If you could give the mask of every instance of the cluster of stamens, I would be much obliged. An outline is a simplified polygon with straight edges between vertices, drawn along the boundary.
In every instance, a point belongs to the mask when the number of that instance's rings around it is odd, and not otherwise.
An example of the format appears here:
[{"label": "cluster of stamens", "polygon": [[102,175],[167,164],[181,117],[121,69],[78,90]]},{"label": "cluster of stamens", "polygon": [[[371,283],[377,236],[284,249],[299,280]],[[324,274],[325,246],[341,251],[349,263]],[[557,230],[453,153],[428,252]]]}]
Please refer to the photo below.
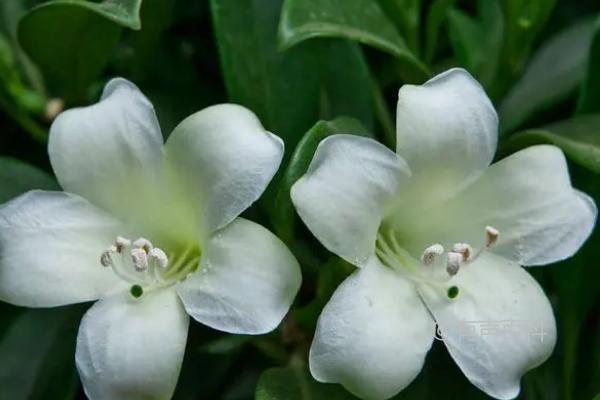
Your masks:
[{"label": "cluster of stamens", "polygon": [[[474,254],[472,246],[467,243],[458,243],[454,244],[451,251],[447,252],[446,257],[446,272],[451,277],[457,274],[462,266],[473,262],[481,255],[484,250],[488,249],[496,244],[499,236],[499,231],[493,227],[489,226],[485,227],[486,239],[485,246],[481,248]],[[425,249],[421,257],[423,265],[428,266],[432,265],[437,260],[435,259],[445,253],[442,244],[435,244]]]},{"label": "cluster of stamens", "polygon": [[[469,243],[457,243],[453,245],[451,251],[446,252],[442,244],[434,244],[426,248],[423,252],[420,260],[421,268],[419,268],[419,262],[400,246],[395,236],[391,231],[386,235],[380,232],[378,238],[376,252],[382,262],[392,268],[401,272],[405,270],[411,271],[408,277],[416,281],[443,285],[450,280],[465,266],[474,262],[486,250],[494,246],[498,242],[499,231],[489,225],[485,229],[485,243],[476,253]],[[445,276],[440,276],[438,266],[438,259],[445,254]],[[448,297],[455,298],[459,292],[458,287],[452,286],[447,291]]]},{"label": "cluster of stamens", "polygon": [[190,249],[184,252],[171,264],[168,256],[163,250],[153,245],[148,239],[140,238],[132,241],[119,235],[113,244],[108,247],[101,255],[100,262],[102,266],[112,268],[116,275],[133,285],[130,292],[135,297],[140,297],[144,291],[142,287],[154,287],[167,286],[179,280],[183,279],[196,268],[200,256],[194,257]]}]

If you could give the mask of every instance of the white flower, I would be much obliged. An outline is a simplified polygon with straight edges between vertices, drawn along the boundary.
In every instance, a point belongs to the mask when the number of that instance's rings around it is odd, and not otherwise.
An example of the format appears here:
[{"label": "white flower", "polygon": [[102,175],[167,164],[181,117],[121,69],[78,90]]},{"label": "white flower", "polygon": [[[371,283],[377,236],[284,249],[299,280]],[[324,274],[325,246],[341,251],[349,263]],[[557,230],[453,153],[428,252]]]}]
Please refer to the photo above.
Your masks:
[{"label": "white flower", "polygon": [[132,83],[116,78],[108,83],[98,104],[61,113],[50,129],[49,150],[51,163],[64,192],[31,191],[0,207],[0,299],[20,306],[47,307],[100,299],[90,308],[82,320],[77,340],[76,362],[86,393],[91,399],[127,399],[170,398],[175,388],[184,353],[190,316],[213,328],[232,333],[259,334],[274,330],[287,311],[302,281],[297,261],[281,241],[263,227],[237,216],[259,197],[282,161],[283,141],[264,129],[255,115],[241,106],[227,104],[212,106],[190,116],[176,127],[165,146],[152,105]]},{"label": "white flower", "polygon": [[[310,352],[310,369],[317,381],[337,382],[364,399],[387,399],[406,387],[418,375],[433,339],[436,322],[441,330],[445,344],[456,363],[473,384],[495,398],[506,399],[518,396],[520,376],[549,357],[555,344],[556,332],[552,309],[540,286],[521,266],[548,264],[571,256],[590,235],[597,213],[593,200],[571,186],[564,156],[556,146],[533,146],[491,165],[497,142],[497,114],[480,85],[464,70],[452,69],[419,86],[406,85],[400,89],[397,110],[397,145],[396,154],[372,139],[338,134],[322,141],[306,174],[292,188],[292,199],[303,221],[328,249],[359,268],[337,290],[321,314]],[[529,335],[528,328],[544,328],[542,337]]]}]

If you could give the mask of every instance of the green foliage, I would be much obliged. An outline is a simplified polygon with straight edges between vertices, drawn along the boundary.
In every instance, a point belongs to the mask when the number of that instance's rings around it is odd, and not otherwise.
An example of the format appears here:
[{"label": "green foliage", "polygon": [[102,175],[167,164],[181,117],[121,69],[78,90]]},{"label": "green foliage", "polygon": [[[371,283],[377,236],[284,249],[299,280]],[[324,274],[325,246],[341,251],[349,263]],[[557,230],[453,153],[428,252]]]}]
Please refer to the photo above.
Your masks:
[{"label": "green foliage", "polygon": [[533,57],[521,79],[515,85],[506,96],[500,105],[499,112],[502,132],[509,132],[520,126],[535,113],[566,98],[577,86],[583,78],[593,31],[593,21],[586,19],[562,31],[543,44]]},{"label": "green foliage", "polygon": [[357,398],[344,391],[339,385],[323,384],[319,383],[312,379],[307,369],[301,365],[293,365],[285,368],[275,368],[267,370],[261,375],[257,386],[255,400],[349,400]]},{"label": "green foliage", "polygon": [[[360,50],[350,44],[338,41],[329,41],[295,48],[282,52],[277,50],[276,35],[280,11],[276,1],[256,0],[212,0],[211,4],[225,82],[230,100],[248,107],[256,112],[268,129],[278,133],[284,140],[289,151],[294,148],[302,132],[306,130],[320,117],[329,118],[341,114],[357,115],[368,127],[372,124],[369,74]],[[319,59],[331,59],[331,63],[318,64]]]},{"label": "green foliage", "polygon": [[408,48],[405,41],[400,35],[393,24],[384,13],[376,1],[366,0],[348,0],[344,2],[344,7],[340,7],[338,2],[330,0],[286,0],[283,7],[279,31],[280,41],[282,48],[289,48],[307,39],[318,37],[336,37],[350,39],[371,46],[388,53],[396,57],[415,73],[422,77],[428,77],[428,70]]},{"label": "green foliage", "polygon": [[552,11],[557,1],[558,0],[503,0],[501,3],[503,10],[505,31],[501,57],[500,72],[502,78],[499,84],[502,90],[506,88],[513,80],[519,76],[527,60],[535,41],[542,30]]},{"label": "green foliage", "polygon": [[73,399],[77,391],[78,385],[74,361],[74,353],[75,341],[78,323],[82,313],[79,307],[66,310],[59,308],[48,310],[28,310],[20,314],[8,328],[3,336],[0,345],[0,387],[2,387],[1,398],[18,400],[33,399],[45,399],[50,398],[59,400]]},{"label": "green foliage", "polygon": [[449,30],[452,43],[458,62],[467,69],[486,87],[490,86],[495,76],[498,63],[503,35],[503,26],[502,13],[499,1],[493,0],[480,0],[478,4],[479,14],[477,18],[473,18],[457,8],[452,8],[448,13]]},{"label": "green foliage", "polygon": [[101,3],[92,3],[81,0],[57,0],[37,6],[20,20],[18,33],[19,41],[32,60],[40,66],[45,75],[53,93],[64,97],[69,101],[77,102],[85,99],[89,85],[98,77],[107,64],[120,36],[122,27],[140,29],[139,12],[142,0],[107,0]]},{"label": "green foliage", "polygon": [[517,133],[513,136],[507,144],[510,148],[511,152],[517,149],[524,148],[535,144],[546,143],[552,144],[560,147],[571,160],[596,173],[600,173],[600,114],[590,114],[554,123],[538,129],[532,129]]},{"label": "green foliage", "polygon": [[24,162],[12,158],[0,157],[0,203],[3,203],[29,190],[39,189],[44,190],[58,190],[59,188],[56,182],[45,172]]},{"label": "green foliage", "polygon": [[600,97],[600,19],[598,18],[595,23],[592,42],[589,50],[589,54],[587,58],[587,68],[585,73],[585,77],[582,83],[578,106],[578,112],[583,113],[600,112],[600,101],[597,101]]}]

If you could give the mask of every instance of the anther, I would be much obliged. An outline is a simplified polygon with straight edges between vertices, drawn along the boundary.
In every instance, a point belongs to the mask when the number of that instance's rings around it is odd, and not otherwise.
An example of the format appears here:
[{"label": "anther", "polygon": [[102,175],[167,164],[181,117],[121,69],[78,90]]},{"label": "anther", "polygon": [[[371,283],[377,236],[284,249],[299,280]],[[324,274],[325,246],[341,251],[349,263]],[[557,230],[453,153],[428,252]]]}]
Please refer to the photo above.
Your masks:
[{"label": "anther", "polygon": [[487,248],[491,247],[496,244],[497,241],[499,236],[499,231],[495,228],[491,226],[488,226],[485,228],[486,232],[486,246]]},{"label": "anther", "polygon": [[169,263],[168,257],[167,256],[164,252],[164,251],[159,248],[154,248],[150,251],[149,255],[152,259],[156,260],[157,263],[160,268],[165,269],[168,267]]},{"label": "anther", "polygon": [[139,238],[133,242],[133,246],[134,248],[143,249],[148,255],[154,246],[153,245],[150,241],[144,238]]},{"label": "anther", "polygon": [[111,246],[105,251],[101,254],[100,262],[102,266],[107,267],[111,266],[113,264],[112,259],[112,253],[116,252],[117,250],[116,246],[112,245],[114,246]]},{"label": "anther", "polygon": [[130,253],[133,265],[136,271],[141,272],[147,270],[148,266],[148,260],[146,252],[143,248],[133,248]]},{"label": "anther", "polygon": [[457,274],[459,270],[464,258],[463,254],[455,252],[448,252],[447,255],[447,264],[446,269],[447,273],[451,276],[453,276]]},{"label": "anther", "polygon": [[473,250],[471,246],[469,244],[465,243],[457,243],[453,245],[452,251],[456,253],[462,254],[463,258],[463,261],[466,262],[470,261],[471,257],[473,254]]},{"label": "anther", "polygon": [[426,248],[423,253],[421,257],[421,260],[423,264],[428,266],[432,264],[435,260],[436,257],[444,253],[444,249],[442,245],[438,244],[434,244]]},{"label": "anther", "polygon": [[131,245],[131,241],[123,237],[119,236],[116,237],[115,243],[116,251],[121,254],[124,249],[125,248]]}]

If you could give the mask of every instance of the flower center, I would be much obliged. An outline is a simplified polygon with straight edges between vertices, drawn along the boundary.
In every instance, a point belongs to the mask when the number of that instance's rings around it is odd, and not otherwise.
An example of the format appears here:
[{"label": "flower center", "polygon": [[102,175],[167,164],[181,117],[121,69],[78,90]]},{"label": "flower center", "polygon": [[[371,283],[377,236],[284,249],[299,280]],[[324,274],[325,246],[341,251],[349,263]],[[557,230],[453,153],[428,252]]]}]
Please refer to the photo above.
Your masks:
[{"label": "flower center", "polygon": [[113,244],[100,255],[100,262],[103,267],[111,267],[115,274],[128,283],[132,284],[130,292],[133,297],[141,297],[145,290],[151,290],[162,287],[170,286],[186,278],[197,269],[200,258],[200,248],[196,245],[187,246],[182,252],[167,255],[162,249],[153,245],[149,240],[142,238],[132,241],[126,238],[118,236]]},{"label": "flower center", "polygon": [[454,299],[459,295],[459,288],[450,284],[453,277],[458,274],[461,269],[474,262],[482,253],[496,244],[499,236],[499,231],[489,225],[485,230],[485,242],[480,247],[478,251],[474,251],[473,247],[467,243],[457,243],[453,245],[451,251],[446,251],[441,244],[433,244],[425,248],[419,260],[414,257],[399,244],[395,232],[391,229],[384,231],[380,230],[377,237],[376,248],[376,253],[383,264],[403,274],[408,278],[418,283],[426,283],[445,289],[449,298]]}]

